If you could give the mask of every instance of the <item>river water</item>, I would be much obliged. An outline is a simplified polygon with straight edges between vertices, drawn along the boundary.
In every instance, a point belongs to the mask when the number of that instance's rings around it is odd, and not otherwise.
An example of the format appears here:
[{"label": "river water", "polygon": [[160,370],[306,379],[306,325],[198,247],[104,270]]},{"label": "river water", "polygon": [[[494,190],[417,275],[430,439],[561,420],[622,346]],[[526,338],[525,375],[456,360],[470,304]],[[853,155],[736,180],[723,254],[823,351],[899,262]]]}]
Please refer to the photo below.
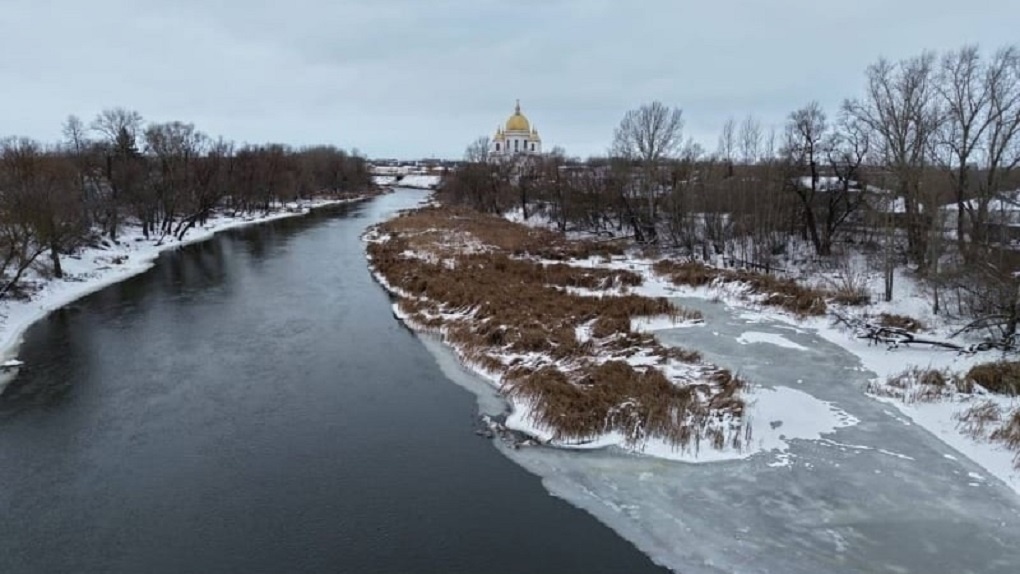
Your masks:
[{"label": "river water", "polygon": [[151,271],[94,294],[36,324],[27,333],[19,356],[27,365],[0,395],[0,572],[467,572],[662,572],[647,557],[587,513],[549,495],[539,480],[476,435],[476,397],[450,383],[421,341],[392,317],[389,298],[368,274],[359,235],[369,225],[422,200],[422,192],[402,191],[366,203],[233,231],[161,256]]}]

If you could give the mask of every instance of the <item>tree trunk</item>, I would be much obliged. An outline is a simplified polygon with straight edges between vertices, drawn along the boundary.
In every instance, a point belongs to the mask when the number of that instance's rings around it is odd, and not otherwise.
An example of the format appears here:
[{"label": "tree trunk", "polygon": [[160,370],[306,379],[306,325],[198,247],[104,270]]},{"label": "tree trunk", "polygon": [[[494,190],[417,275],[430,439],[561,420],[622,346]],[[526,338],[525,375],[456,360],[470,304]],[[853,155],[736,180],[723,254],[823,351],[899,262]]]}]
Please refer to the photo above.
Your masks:
[{"label": "tree trunk", "polygon": [[50,242],[50,257],[52,262],[54,278],[63,279],[64,275],[61,264],[57,244],[56,242]]}]

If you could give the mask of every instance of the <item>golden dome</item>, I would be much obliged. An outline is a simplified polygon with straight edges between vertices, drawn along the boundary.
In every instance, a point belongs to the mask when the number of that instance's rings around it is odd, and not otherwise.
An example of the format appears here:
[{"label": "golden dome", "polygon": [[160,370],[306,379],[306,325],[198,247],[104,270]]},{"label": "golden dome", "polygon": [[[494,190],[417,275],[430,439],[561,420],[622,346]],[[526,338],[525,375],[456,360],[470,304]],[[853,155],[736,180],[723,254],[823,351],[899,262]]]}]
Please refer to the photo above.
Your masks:
[{"label": "golden dome", "polygon": [[518,99],[515,109],[515,113],[506,121],[506,131],[527,132],[531,130],[530,124],[526,117],[522,114],[521,114],[519,101]]}]

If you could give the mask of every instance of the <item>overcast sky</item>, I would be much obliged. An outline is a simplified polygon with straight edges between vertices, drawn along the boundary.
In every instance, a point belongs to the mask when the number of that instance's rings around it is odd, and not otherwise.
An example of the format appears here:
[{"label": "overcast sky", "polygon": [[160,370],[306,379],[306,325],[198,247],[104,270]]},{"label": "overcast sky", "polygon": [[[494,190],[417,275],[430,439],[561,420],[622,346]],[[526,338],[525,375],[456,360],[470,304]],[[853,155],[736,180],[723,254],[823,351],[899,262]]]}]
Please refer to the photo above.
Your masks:
[{"label": "overcast sky", "polygon": [[755,114],[766,124],[780,124],[789,111],[816,98],[830,111],[862,88],[864,68],[881,56],[899,60],[927,49],[941,50],[975,42],[989,50],[1020,39],[1020,0],[702,0],[167,0],[0,0],[0,135],[23,135],[46,140],[59,139],[61,121],[72,113],[89,119],[106,106],[134,108],[150,121],[182,120],[195,123],[202,131],[243,142],[324,143],[357,148],[371,157],[461,157],[468,142],[493,132],[512,111],[515,97],[540,131],[546,148],[557,145],[578,156],[602,153],[610,143],[613,129],[627,109],[655,99],[684,109],[688,134],[712,150],[726,117]]}]

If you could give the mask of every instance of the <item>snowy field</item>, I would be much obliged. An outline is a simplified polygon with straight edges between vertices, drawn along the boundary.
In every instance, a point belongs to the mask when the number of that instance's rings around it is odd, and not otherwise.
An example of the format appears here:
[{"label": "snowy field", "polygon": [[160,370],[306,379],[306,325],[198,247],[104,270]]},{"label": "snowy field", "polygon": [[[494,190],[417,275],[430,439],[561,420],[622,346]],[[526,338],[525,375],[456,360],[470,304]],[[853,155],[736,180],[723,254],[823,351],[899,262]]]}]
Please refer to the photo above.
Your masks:
[{"label": "snowy field", "polygon": [[[24,333],[33,323],[53,311],[89,294],[150,269],[160,253],[186,245],[203,241],[224,230],[285,218],[304,215],[317,208],[360,201],[356,198],[308,200],[278,206],[276,210],[264,215],[245,214],[234,217],[218,214],[210,218],[205,225],[192,228],[181,242],[170,236],[145,240],[139,226],[126,225],[121,228],[117,244],[102,248],[90,247],[82,249],[72,256],[62,256],[61,262],[65,275],[64,279],[44,279],[35,271],[27,271],[23,281],[42,285],[30,300],[7,299],[0,302],[0,361],[14,361]],[[9,369],[0,379],[0,390],[16,373]]]}]

